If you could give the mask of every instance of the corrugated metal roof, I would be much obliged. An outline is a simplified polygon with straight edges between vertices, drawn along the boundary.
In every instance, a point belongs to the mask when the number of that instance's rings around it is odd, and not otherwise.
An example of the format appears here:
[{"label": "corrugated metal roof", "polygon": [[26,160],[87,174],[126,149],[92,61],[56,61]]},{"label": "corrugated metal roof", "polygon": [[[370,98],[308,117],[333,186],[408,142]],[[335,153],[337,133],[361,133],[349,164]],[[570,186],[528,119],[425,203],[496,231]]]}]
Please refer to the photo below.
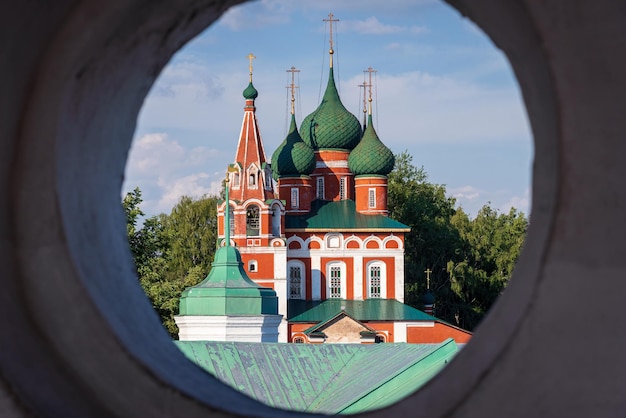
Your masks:
[{"label": "corrugated metal roof", "polygon": [[188,358],[223,382],[264,403],[278,408],[330,414],[360,412],[385,406],[414,392],[444,366],[457,353],[457,347],[452,339],[439,345],[429,344],[298,344],[197,341],[174,341]]},{"label": "corrugated metal roof", "polygon": [[[439,321],[437,318],[400,302],[394,299],[384,299],[370,298],[372,299],[360,300],[328,299],[315,305],[303,300],[301,304],[296,301],[290,301],[288,315],[289,322],[318,322],[325,321],[333,317],[343,310],[352,317],[360,321]],[[310,306],[307,310],[304,309]]]},{"label": "corrugated metal roof", "polygon": [[388,217],[380,215],[366,215],[357,212],[354,200],[328,201],[314,200],[312,204],[311,210],[308,214],[295,216],[296,215],[287,215],[285,218],[285,227],[287,231],[300,230],[341,230],[366,231],[383,229],[389,231],[408,232],[411,228]]}]

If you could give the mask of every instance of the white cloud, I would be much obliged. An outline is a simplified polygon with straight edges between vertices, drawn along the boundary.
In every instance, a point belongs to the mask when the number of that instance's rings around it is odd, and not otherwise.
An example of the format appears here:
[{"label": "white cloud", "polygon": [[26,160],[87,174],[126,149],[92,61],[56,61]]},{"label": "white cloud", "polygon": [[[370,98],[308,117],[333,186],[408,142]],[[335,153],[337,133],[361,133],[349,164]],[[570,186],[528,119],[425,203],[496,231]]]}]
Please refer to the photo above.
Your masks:
[{"label": "white cloud", "polygon": [[175,140],[170,139],[166,133],[151,133],[134,140],[127,164],[124,190],[129,190],[139,185],[142,190],[144,201],[142,208],[147,213],[169,212],[172,206],[184,195],[199,197],[205,194],[219,193],[220,181],[215,179],[216,174],[207,174],[207,169],[214,166],[223,157],[219,151],[210,149],[206,147],[185,147]]},{"label": "white cloud", "polygon": [[[439,76],[417,71],[398,74],[389,74],[379,71],[377,77],[375,108],[375,123],[380,122],[376,127],[381,139],[397,149],[404,149],[408,144],[435,142],[440,143],[504,142],[530,138],[529,127],[523,105],[517,90],[511,87],[502,88],[485,86],[465,80],[446,76]],[[355,76],[347,84],[349,91],[342,97],[359,97],[358,86],[363,76]]]},{"label": "white cloud", "polygon": [[348,31],[352,31],[363,34],[393,34],[406,31],[406,29],[400,26],[390,25],[381,23],[376,17],[370,17],[362,21],[342,21],[342,28],[344,28]]},{"label": "white cloud", "polygon": [[527,188],[523,196],[513,196],[506,202],[499,206],[499,210],[503,213],[508,213],[511,208],[515,208],[519,211],[524,212],[528,216],[530,213],[530,190],[531,189]]},{"label": "white cloud", "polygon": [[459,200],[463,199],[464,200],[476,200],[484,192],[473,186],[467,186],[463,186],[449,189],[448,192],[451,196]]},{"label": "white cloud", "polygon": [[206,181],[210,178],[207,173],[202,172],[176,178],[166,178],[160,175],[158,179],[158,184],[162,191],[162,194],[156,205],[156,209],[160,212],[167,212],[179,201],[180,197],[185,195],[193,198],[197,198],[211,193],[211,183]]}]

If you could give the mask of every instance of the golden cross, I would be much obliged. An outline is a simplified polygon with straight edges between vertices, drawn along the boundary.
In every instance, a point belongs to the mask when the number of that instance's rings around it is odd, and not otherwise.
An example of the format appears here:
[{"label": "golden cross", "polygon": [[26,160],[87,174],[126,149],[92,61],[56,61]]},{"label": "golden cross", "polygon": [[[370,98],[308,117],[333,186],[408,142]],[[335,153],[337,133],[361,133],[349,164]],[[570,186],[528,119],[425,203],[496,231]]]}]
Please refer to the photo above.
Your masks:
[{"label": "golden cross", "polygon": [[333,28],[332,23],[337,21],[338,23],[339,19],[333,19],[334,15],[330,12],[328,16],[330,18],[326,19],[323,19],[324,22],[329,22],[330,28],[330,37],[329,41],[330,45],[330,50],[329,52],[331,56],[330,61],[330,67],[332,67],[332,56],[334,52],[333,47]]},{"label": "golden cross", "polygon": [[291,89],[291,113],[295,115],[295,89],[299,87],[295,85],[294,79],[295,77],[295,73],[300,72],[300,70],[297,70],[295,66],[293,66],[289,69],[285,71],[291,73],[291,79],[292,77],[291,84],[286,87]]},{"label": "golden cross", "polygon": [[432,272],[428,267],[427,270],[423,271],[427,274],[427,289],[429,289],[430,279],[430,273],[432,273]]},{"label": "golden cross", "polygon": [[369,112],[371,115],[372,111],[372,103],[371,105],[372,99],[372,73],[378,72],[371,67],[368,67],[368,69],[363,71],[365,73],[369,73],[369,85],[368,83],[369,91],[369,96],[368,100],[369,104]]},{"label": "golden cross", "polygon": [[250,54],[246,57],[249,59],[249,66],[250,82],[252,82],[253,67],[252,63],[253,59],[256,59],[256,55],[255,57],[252,53],[248,53]]},{"label": "golden cross", "polygon": [[364,80],[363,83],[364,84],[359,84],[359,88],[363,87],[363,125],[365,125],[365,121],[366,119],[365,115],[367,114],[367,101],[366,97],[367,89],[366,91],[367,84]]}]

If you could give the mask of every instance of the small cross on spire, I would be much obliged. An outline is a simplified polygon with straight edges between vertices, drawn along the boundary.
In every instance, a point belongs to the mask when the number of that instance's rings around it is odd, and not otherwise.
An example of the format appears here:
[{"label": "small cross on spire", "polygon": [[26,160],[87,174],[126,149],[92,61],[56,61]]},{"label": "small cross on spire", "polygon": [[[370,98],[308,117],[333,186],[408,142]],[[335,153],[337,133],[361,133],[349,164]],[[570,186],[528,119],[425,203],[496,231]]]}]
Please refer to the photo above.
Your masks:
[{"label": "small cross on spire", "polygon": [[301,72],[299,71],[301,70],[297,70],[295,66],[293,66],[285,72],[291,73],[291,84],[286,87],[291,89],[291,114],[295,114],[295,89],[299,87],[295,85],[295,73]]},{"label": "small cross on spire", "polygon": [[427,274],[427,289],[429,289],[430,283],[430,273],[432,273],[432,272],[428,267],[427,270],[423,271]]},{"label": "small cross on spire", "polygon": [[367,85],[369,88],[369,95],[368,99],[369,105],[369,114],[373,113],[372,112],[372,73],[376,73],[378,71],[369,66],[368,69],[363,71],[365,73],[369,73],[369,82]]},{"label": "small cross on spire", "polygon": [[329,54],[330,52],[330,66],[332,69],[332,55],[334,54],[333,45],[333,22],[337,22],[340,20],[338,19],[333,19],[334,15],[330,13],[329,12],[328,19],[323,19],[324,22],[329,22],[330,30],[330,37],[329,41],[330,47]]},{"label": "small cross on spire", "polygon": [[250,82],[252,82],[253,67],[252,63],[253,59],[256,59],[256,55],[255,57],[252,53],[249,53],[247,57],[249,60],[249,68]]},{"label": "small cross on spire", "polygon": [[367,107],[367,98],[366,100],[367,94],[367,87],[368,85],[366,81],[364,80],[363,84],[359,84],[358,87],[363,89],[363,120],[364,130],[365,128],[366,123]]}]

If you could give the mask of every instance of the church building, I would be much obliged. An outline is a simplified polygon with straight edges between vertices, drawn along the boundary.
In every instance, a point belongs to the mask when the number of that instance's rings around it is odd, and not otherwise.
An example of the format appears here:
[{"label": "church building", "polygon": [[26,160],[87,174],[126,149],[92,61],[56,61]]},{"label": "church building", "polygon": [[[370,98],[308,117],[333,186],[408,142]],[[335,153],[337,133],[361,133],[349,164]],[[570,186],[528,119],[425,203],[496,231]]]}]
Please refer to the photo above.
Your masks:
[{"label": "church building", "polygon": [[[237,247],[247,276],[258,285],[274,289],[278,298],[278,314],[283,316],[279,329],[279,341],[300,343],[359,342],[407,342],[440,343],[451,336],[458,343],[466,343],[472,334],[444,322],[431,315],[404,304],[404,236],[409,227],[388,217],[387,198],[387,176],[394,168],[394,154],[379,138],[372,123],[371,72],[370,68],[369,97],[367,120],[363,124],[343,106],[335,83],[333,68],[332,14],[330,16],[331,31],[329,76],[325,92],[319,107],[304,118],[298,130],[295,116],[293,75],[296,70],[292,67],[291,121],[288,135],[268,160],[257,122],[255,102],[259,94],[253,84],[252,53],[250,57],[250,82],[243,92],[245,101],[243,120],[233,163],[227,167],[228,200],[218,206],[219,244]],[[229,219],[229,231],[225,231],[225,219]]]}]

